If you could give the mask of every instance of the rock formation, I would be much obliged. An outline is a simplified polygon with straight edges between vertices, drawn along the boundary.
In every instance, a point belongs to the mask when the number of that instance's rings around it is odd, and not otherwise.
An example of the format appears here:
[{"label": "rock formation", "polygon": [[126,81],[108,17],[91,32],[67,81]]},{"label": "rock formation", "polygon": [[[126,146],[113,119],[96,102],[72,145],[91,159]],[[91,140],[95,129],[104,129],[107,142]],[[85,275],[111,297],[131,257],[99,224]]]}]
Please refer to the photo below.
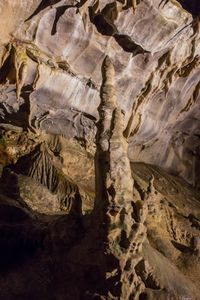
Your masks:
[{"label": "rock formation", "polygon": [[200,139],[199,108],[200,72],[199,67],[200,43],[199,19],[200,9],[198,1],[178,0],[123,0],[117,1],[91,0],[77,1],[73,0],[19,1],[2,0],[0,6],[0,224],[0,300],[37,300],[41,299],[60,300],[119,299],[123,300],[168,299],[199,299],[200,263],[200,198],[199,193]]}]

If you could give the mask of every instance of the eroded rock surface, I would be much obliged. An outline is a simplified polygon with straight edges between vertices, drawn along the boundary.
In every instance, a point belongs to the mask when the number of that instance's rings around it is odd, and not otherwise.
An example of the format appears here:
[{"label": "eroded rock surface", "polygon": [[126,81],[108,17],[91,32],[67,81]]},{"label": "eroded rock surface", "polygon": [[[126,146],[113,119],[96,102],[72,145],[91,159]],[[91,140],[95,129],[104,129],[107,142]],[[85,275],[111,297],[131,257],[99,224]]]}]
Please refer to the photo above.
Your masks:
[{"label": "eroded rock surface", "polygon": [[199,105],[200,74],[199,63],[200,48],[199,41],[199,3],[185,0],[97,1],[52,0],[44,1],[15,1],[3,0],[0,5],[0,172],[0,275],[0,300],[47,299],[52,300],[127,299],[199,299],[200,261],[200,200],[199,191],[200,142]]},{"label": "eroded rock surface", "polygon": [[[5,6],[12,22],[16,24],[13,29],[6,27],[12,37],[2,41],[1,52],[1,89],[2,117],[18,113],[30,107],[28,118],[30,127],[40,128],[51,133],[93,141],[95,134],[89,129],[94,128],[94,122],[98,115],[97,110],[99,103],[99,90],[101,83],[101,64],[106,54],[112,58],[116,72],[116,87],[118,94],[118,100],[125,113],[126,127],[126,134],[129,138],[129,157],[133,160],[138,160],[158,165],[184,178],[192,184],[198,187],[199,151],[199,37],[198,4],[191,5],[189,1],[151,1],[147,0],[139,1],[91,1],[50,1],[25,5],[21,2],[16,6],[7,0],[2,2],[2,14],[1,23],[3,28]],[[25,22],[16,19],[18,13],[23,20],[23,11]],[[29,124],[16,124],[24,127]],[[34,10],[38,3],[38,9]]]}]

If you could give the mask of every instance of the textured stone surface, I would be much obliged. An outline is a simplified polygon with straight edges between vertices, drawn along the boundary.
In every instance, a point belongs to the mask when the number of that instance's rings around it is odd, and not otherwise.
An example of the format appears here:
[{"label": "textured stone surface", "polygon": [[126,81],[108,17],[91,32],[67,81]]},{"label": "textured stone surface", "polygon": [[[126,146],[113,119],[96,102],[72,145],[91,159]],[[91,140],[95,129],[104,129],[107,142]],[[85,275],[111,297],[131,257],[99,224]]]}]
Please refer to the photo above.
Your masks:
[{"label": "textured stone surface", "polygon": [[[37,3],[25,5],[21,1],[14,8],[12,2],[2,5],[2,11],[7,10],[9,15],[12,15],[10,11],[15,11],[15,18],[9,18],[13,23],[17,22],[12,30],[12,34],[19,42],[13,42],[14,38],[10,39],[12,50],[5,50],[3,45],[8,42],[7,38],[3,41],[1,51],[4,61],[9,54],[21,69],[6,74],[2,71],[1,101],[9,112],[17,111],[24,97],[30,102],[31,112],[29,123],[52,133],[61,134],[67,137],[84,136],[87,127],[93,126],[93,122],[97,116],[97,108],[99,104],[99,90],[101,82],[101,63],[107,53],[112,58],[116,71],[116,89],[121,107],[126,112],[125,116],[127,125],[126,133],[129,137],[129,155],[132,160],[138,160],[156,164],[184,178],[198,187],[199,151],[199,71],[199,26],[197,17],[193,18],[190,11],[194,12],[190,4],[183,1],[182,5],[175,1],[137,1],[137,5],[133,7],[129,2],[123,4],[117,1],[112,2],[98,1],[84,1],[79,4],[75,1],[47,1],[46,5],[40,4],[39,8],[32,14]],[[17,96],[21,89],[32,83],[34,90],[27,91],[26,96],[21,93],[21,99],[17,105],[14,86],[5,84],[6,77],[11,83],[18,81]],[[24,24],[17,16],[18,11],[22,20],[26,15],[30,16]],[[19,70],[21,78],[17,79]],[[198,14],[198,5],[195,12]],[[183,9],[189,7],[189,11]]]},{"label": "textured stone surface", "polygon": [[0,223],[0,281],[0,300],[47,299],[52,300],[125,299],[199,299],[200,213],[199,190],[200,142],[199,104],[200,76],[199,60],[200,50],[199,15],[200,9],[198,1],[177,0],[97,1],[93,0],[77,1],[73,0],[15,1],[3,0],[0,5]]}]

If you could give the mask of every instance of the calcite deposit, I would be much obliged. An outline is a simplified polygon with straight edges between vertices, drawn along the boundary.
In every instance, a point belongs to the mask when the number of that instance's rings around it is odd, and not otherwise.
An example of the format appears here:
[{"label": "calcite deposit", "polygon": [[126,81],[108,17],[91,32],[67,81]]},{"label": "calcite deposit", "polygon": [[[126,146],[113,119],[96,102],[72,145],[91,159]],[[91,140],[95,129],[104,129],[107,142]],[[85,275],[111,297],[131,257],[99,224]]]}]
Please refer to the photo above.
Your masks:
[{"label": "calcite deposit", "polygon": [[112,300],[181,299],[198,300],[200,293],[200,197],[199,193],[200,167],[200,35],[199,25],[200,7],[198,0],[53,0],[22,1],[2,0],[0,6],[0,300],[84,300],[97,299]]}]

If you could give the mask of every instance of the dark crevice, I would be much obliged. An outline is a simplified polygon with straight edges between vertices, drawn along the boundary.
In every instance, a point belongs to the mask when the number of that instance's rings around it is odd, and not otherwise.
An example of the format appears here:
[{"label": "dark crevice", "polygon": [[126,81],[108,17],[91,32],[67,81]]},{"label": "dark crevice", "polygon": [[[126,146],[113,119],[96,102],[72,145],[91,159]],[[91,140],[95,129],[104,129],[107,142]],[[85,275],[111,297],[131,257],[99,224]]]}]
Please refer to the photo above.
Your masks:
[{"label": "dark crevice", "polygon": [[134,179],[134,186],[139,193],[142,200],[146,199],[145,198],[145,190],[141,188],[141,187],[138,182]]},{"label": "dark crevice", "polygon": [[7,77],[8,73],[9,73],[12,66],[12,60],[10,55],[9,55],[3,64],[0,70],[0,84],[4,83]]},{"label": "dark crevice", "polygon": [[63,6],[57,7],[56,9],[56,13],[54,21],[51,32],[51,36],[52,35],[56,34],[57,30],[57,24],[59,20],[68,8],[71,8],[75,6],[69,5],[65,5]]},{"label": "dark crevice", "polygon": [[21,225],[16,225],[16,224],[12,226],[8,225],[1,226],[0,229],[1,236],[0,241],[0,274],[14,268],[18,265],[25,263],[25,261],[30,259],[36,252],[38,250],[40,241],[38,239],[38,241],[31,239],[27,237],[26,236],[25,226]]},{"label": "dark crevice", "polygon": [[192,251],[191,250],[190,247],[185,246],[185,245],[172,240],[171,242],[176,249],[184,253],[188,253]]},{"label": "dark crevice", "polygon": [[120,247],[125,248],[123,249],[128,249],[130,245],[130,242],[125,231],[123,230],[121,234],[121,239],[119,243]]},{"label": "dark crevice", "polygon": [[141,46],[135,43],[129,36],[121,34],[115,34],[114,37],[117,43],[121,46],[124,51],[128,52],[132,52],[134,56],[135,55],[140,54],[149,53],[149,51],[144,50]]},{"label": "dark crevice", "polygon": [[148,296],[147,293],[141,293],[139,297],[139,300],[148,300]]},{"label": "dark crevice", "polygon": [[184,9],[191,13],[194,17],[200,16],[200,1],[198,0],[178,0],[178,1]]},{"label": "dark crevice", "polygon": [[101,13],[105,16],[106,16],[107,20],[108,18],[112,24],[113,24],[115,20],[116,20],[118,16],[118,12],[116,4],[116,2],[113,2],[108,4],[102,9]]},{"label": "dark crevice", "polygon": [[91,22],[95,25],[98,31],[103,35],[109,36],[113,36],[114,37],[116,41],[123,50],[127,52],[133,53],[134,56],[138,54],[141,54],[148,53],[150,52],[144,49],[139,45],[134,42],[128,35],[120,34],[119,34],[117,29],[116,27],[107,16],[101,13],[100,13],[95,16],[90,17]]},{"label": "dark crevice", "polygon": [[159,7],[167,5],[165,4],[170,0],[161,0],[159,4]]},{"label": "dark crevice", "polygon": [[112,36],[116,34],[117,34],[117,30],[116,26],[109,21],[103,14],[97,14],[93,19],[93,23],[94,23],[98,31],[102,34],[108,36]]},{"label": "dark crevice", "polygon": [[38,7],[36,9],[31,16],[30,16],[24,21],[29,21],[31,19],[39,13],[49,6],[51,6],[55,4],[60,2],[62,0],[42,0]]},{"label": "dark crevice", "polygon": [[146,288],[149,288],[155,290],[159,290],[160,288],[154,279],[152,275],[152,274],[146,272],[145,269],[145,261],[143,260],[139,262],[135,268],[136,272],[141,278],[144,283]]},{"label": "dark crevice", "polygon": [[200,220],[193,215],[194,214],[189,214],[189,216],[188,217],[192,227],[197,228],[195,229],[200,230]]}]

